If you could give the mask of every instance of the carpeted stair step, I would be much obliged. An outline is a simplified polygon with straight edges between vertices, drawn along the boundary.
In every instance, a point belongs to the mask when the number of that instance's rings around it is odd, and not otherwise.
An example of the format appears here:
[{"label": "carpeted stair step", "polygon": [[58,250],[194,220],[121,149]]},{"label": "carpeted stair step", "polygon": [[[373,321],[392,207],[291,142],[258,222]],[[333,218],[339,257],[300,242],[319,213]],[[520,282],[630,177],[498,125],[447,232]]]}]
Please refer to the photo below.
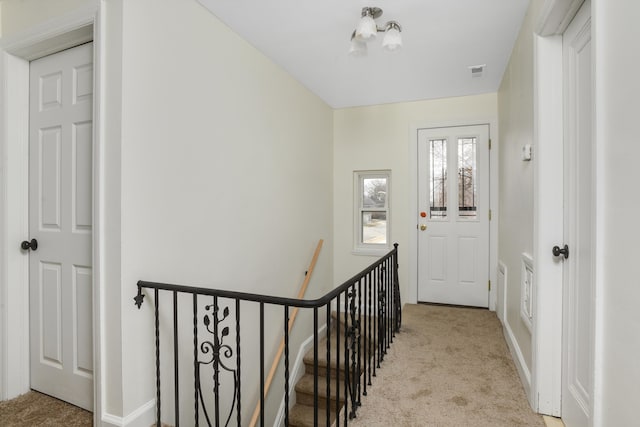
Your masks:
[{"label": "carpeted stair step", "polygon": [[[359,316],[360,326],[360,339],[363,344],[365,340],[369,339],[372,347],[374,346],[374,342],[377,342],[378,338],[377,327],[376,320],[377,322],[377,316],[370,317],[365,315]],[[339,324],[340,330],[341,341],[344,341],[345,330],[351,327],[352,323],[350,314],[347,314],[345,321],[345,314],[341,312],[338,320],[338,313],[334,311],[331,313],[332,321],[332,328],[331,333],[333,337],[337,334],[336,329]],[[390,322],[390,319],[386,320]],[[346,321],[346,328],[345,327],[345,323]]]},{"label": "carpeted stair step", "polygon": [[[289,414],[289,426],[294,427],[314,427],[314,408],[311,406],[296,404],[291,410]],[[322,410],[318,409],[318,426],[326,426],[326,410]],[[330,417],[330,424],[333,425],[335,421],[335,413],[331,410]]]},{"label": "carpeted stair step", "polygon": [[[326,378],[327,370],[327,357],[326,348],[327,338],[322,338],[318,344],[318,375]],[[338,366],[337,359],[338,354],[337,349],[337,333],[333,328],[330,337],[330,353],[331,358],[330,369],[331,378],[335,378]],[[305,367],[305,373],[314,375],[314,352],[312,347],[306,354],[303,359]],[[340,338],[340,361],[339,365],[340,369],[340,376],[344,378],[345,366],[345,354],[344,331],[341,331]],[[364,365],[365,337],[361,337],[361,354],[360,360],[361,368],[364,369]],[[371,360],[374,360],[374,339],[366,343],[367,352],[371,351]],[[351,355],[349,354],[348,364],[351,364]]]},{"label": "carpeted stair step", "polygon": [[[312,347],[303,358],[305,366],[305,374],[298,382],[295,387],[296,393],[296,404],[291,410],[289,416],[289,425],[299,427],[309,427],[314,425],[314,351]],[[344,409],[345,395],[344,388],[345,366],[344,360],[345,352],[345,318],[343,313],[338,320],[337,312],[332,312],[332,324],[330,330],[330,351],[331,359],[329,363],[330,373],[330,397],[331,425],[335,420],[335,409],[337,393],[336,386],[336,379],[338,370],[337,355],[337,336],[336,327],[340,327],[340,361],[339,365],[340,379],[338,384],[340,395],[340,410]],[[318,341],[318,425],[326,426],[326,413],[327,395],[326,391],[327,357],[326,351],[327,345],[327,337]],[[366,317],[367,327],[365,331],[365,316],[361,316],[361,347],[363,353],[368,333],[374,334],[373,324],[369,327],[372,318]],[[361,354],[360,365],[364,371],[364,354]],[[349,328],[352,324],[349,314],[346,320],[346,324]],[[374,345],[374,339],[371,337],[370,344],[367,340],[367,348]],[[347,363],[351,364],[351,354]],[[371,354],[372,360],[375,355]]]},{"label": "carpeted stair step", "polygon": [[[327,340],[328,339],[324,338],[318,342],[318,375],[326,378],[327,370],[327,356],[326,352]],[[336,334],[332,330],[330,339],[331,363],[330,362],[331,377],[335,379],[337,366],[337,353]],[[306,354],[303,359],[306,374],[314,375],[314,352],[312,347]],[[340,375],[344,378],[344,346],[343,337],[341,338],[340,355]]]},{"label": "carpeted stair step", "polygon": [[[314,379],[313,375],[305,374],[298,382],[295,387],[296,393],[296,401],[298,404],[312,406],[314,405]],[[323,409],[326,408],[327,401],[326,382],[326,377],[318,377],[318,407]],[[336,383],[335,379],[330,379],[330,393],[331,409],[334,409],[336,404],[336,400],[338,393],[336,389]],[[338,384],[340,395],[340,402],[343,403],[345,401],[344,396],[344,381],[341,379]]]}]

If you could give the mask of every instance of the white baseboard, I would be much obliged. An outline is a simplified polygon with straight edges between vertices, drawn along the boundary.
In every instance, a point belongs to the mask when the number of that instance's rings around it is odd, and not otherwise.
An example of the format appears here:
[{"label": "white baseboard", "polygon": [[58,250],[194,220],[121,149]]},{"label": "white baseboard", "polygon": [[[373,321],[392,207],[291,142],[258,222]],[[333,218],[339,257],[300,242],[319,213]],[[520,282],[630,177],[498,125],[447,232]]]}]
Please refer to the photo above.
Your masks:
[{"label": "white baseboard", "polygon": [[529,369],[526,364],[521,350],[510,326],[507,316],[505,316],[505,320],[503,332],[508,346],[512,355],[519,375],[529,402],[532,406],[531,379],[531,374]]},{"label": "white baseboard", "polygon": [[107,413],[103,413],[101,425],[105,427],[148,427],[156,423],[155,415],[156,401],[154,398],[124,417],[117,416]]},{"label": "white baseboard", "polygon": [[[312,335],[302,343],[299,350],[290,375],[289,394],[289,408],[293,407],[296,403],[295,386],[305,372],[305,367],[303,361],[304,357],[308,351],[312,348],[314,336]],[[283,395],[282,401],[274,422],[274,427],[284,427],[285,415],[285,400]],[[325,336],[326,332],[326,325],[324,325],[318,329],[318,338],[319,340]]]}]

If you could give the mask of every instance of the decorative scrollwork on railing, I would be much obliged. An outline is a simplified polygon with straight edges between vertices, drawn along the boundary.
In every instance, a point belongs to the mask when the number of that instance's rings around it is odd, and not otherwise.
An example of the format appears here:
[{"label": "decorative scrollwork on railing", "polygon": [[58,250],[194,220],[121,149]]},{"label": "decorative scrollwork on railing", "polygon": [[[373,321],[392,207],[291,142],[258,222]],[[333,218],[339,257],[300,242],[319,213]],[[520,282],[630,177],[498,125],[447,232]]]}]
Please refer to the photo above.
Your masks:
[{"label": "decorative scrollwork on railing", "polygon": [[399,332],[402,322],[402,307],[400,295],[399,284],[398,280],[394,280],[394,305],[395,315],[394,319],[395,325],[394,324],[395,332]]},{"label": "decorative scrollwork on railing", "polygon": [[[143,281],[138,281],[134,303],[140,309],[146,299],[152,299],[155,339],[156,426],[163,423],[163,390],[173,390],[175,424],[219,426],[250,425],[242,421],[243,394],[241,380],[242,365],[241,361],[240,332],[241,306],[248,310],[260,309],[261,338],[259,344],[243,341],[244,363],[256,363],[258,358],[264,368],[264,307],[284,307],[285,317],[281,326],[285,329],[284,349],[285,357],[284,376],[285,388],[289,381],[289,309],[313,310],[314,318],[314,379],[314,425],[320,425],[324,419],[335,417],[335,425],[349,425],[361,405],[361,396],[365,396],[388,349],[401,325],[401,305],[398,275],[397,243],[393,250],[358,274],[317,300],[304,300],[246,293],[229,290],[202,288],[183,285]],[[327,375],[319,371],[320,330],[318,311],[327,309],[326,347]],[[168,341],[164,346],[170,345],[173,337],[173,375],[163,374],[168,379],[161,382],[160,344],[162,338]],[[260,388],[250,390],[262,399],[266,390],[263,369],[260,378],[248,378],[251,386],[260,379]],[[285,391],[285,424],[289,424],[289,392]],[[192,335],[178,330],[185,325],[185,315],[192,329]],[[186,371],[194,375],[192,383],[179,376]],[[331,327],[333,312],[337,308],[337,321],[335,329]],[[321,408],[322,391],[326,385],[325,407]],[[193,417],[188,408],[183,408],[185,402],[193,403]],[[192,310],[185,314],[188,299],[192,300]],[[190,398],[186,399],[181,391],[187,385]],[[260,415],[264,419],[266,411],[261,400]],[[189,360],[185,360],[185,343],[189,348]],[[171,362],[170,354],[162,360],[166,364]],[[161,293],[172,297],[172,305]],[[173,313],[173,334],[169,324]],[[153,291],[145,297],[144,289]],[[259,354],[253,349],[258,346]]]},{"label": "decorative scrollwork on railing", "polygon": [[348,344],[347,349],[350,353],[351,364],[346,367],[347,371],[347,378],[349,395],[351,402],[351,409],[349,413],[349,418],[352,419],[356,417],[356,412],[357,408],[360,404],[358,397],[360,392],[358,391],[360,375],[357,362],[360,356],[359,352],[360,346],[360,320],[356,316],[356,292],[353,290],[346,294],[349,302],[350,325],[347,330]]},{"label": "decorative scrollwork on railing", "polygon": [[[203,322],[207,330],[213,337],[213,341],[203,340],[200,344],[200,351],[204,358],[197,360],[196,369],[197,369],[196,376],[198,379],[197,390],[203,411],[206,419],[209,425],[218,425],[220,411],[219,398],[220,374],[221,369],[232,374],[233,378],[233,395],[230,409],[224,425],[228,426],[236,406],[238,395],[238,385],[237,368],[233,369],[226,364],[230,361],[234,354],[233,350],[230,345],[224,343],[226,337],[229,336],[230,331],[227,325],[219,331],[220,324],[228,318],[230,313],[228,307],[224,308],[220,317],[219,306],[215,303],[205,306],[206,313],[203,318]],[[215,401],[215,410],[214,414],[216,422],[212,423],[207,406],[201,379],[200,374],[202,373],[205,366],[212,366],[213,372],[213,394]]]},{"label": "decorative scrollwork on railing", "polygon": [[[387,294],[386,283],[383,281],[381,281],[378,293],[378,344],[379,348],[378,367],[380,367],[379,363],[384,360],[384,354],[386,354],[386,318],[387,314],[386,312]],[[383,277],[384,272],[381,272],[381,277]]]}]

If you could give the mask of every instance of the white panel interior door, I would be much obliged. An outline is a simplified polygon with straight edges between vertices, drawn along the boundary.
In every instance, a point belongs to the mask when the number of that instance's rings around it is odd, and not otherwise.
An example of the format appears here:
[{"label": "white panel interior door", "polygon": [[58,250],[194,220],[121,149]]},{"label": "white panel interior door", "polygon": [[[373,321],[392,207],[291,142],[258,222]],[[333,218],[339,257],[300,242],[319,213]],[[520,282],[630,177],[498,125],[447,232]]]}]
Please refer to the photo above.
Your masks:
[{"label": "white panel interior door", "polygon": [[418,209],[417,217],[418,229],[418,301],[484,307],[488,307],[489,223],[489,168],[488,125],[422,129],[418,133]]},{"label": "white panel interior door", "polygon": [[92,157],[93,47],[90,43],[33,61],[30,65],[30,133],[29,140],[30,216],[29,220],[30,238],[37,238],[38,248],[30,251],[30,363],[32,388],[89,410],[93,409],[93,357],[92,218]]},{"label": "white panel interior door", "polygon": [[565,212],[564,237],[569,249],[569,258],[559,257],[564,262],[563,295],[563,339],[562,418],[567,427],[591,426],[592,422],[594,330],[594,300],[595,208],[595,192],[594,144],[592,135],[593,103],[593,87],[590,2],[586,1],[566,31],[563,40],[565,103]]}]

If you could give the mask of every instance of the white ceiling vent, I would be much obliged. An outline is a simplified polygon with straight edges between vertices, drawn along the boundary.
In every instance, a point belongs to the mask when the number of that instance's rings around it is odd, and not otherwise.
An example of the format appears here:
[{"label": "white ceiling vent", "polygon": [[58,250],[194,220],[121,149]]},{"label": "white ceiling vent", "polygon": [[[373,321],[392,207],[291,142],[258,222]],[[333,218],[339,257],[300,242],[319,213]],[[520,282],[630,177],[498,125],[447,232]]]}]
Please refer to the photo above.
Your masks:
[{"label": "white ceiling vent", "polygon": [[470,66],[468,67],[471,73],[472,78],[473,77],[482,77],[486,66],[486,64],[482,64],[480,65],[476,65]]}]

